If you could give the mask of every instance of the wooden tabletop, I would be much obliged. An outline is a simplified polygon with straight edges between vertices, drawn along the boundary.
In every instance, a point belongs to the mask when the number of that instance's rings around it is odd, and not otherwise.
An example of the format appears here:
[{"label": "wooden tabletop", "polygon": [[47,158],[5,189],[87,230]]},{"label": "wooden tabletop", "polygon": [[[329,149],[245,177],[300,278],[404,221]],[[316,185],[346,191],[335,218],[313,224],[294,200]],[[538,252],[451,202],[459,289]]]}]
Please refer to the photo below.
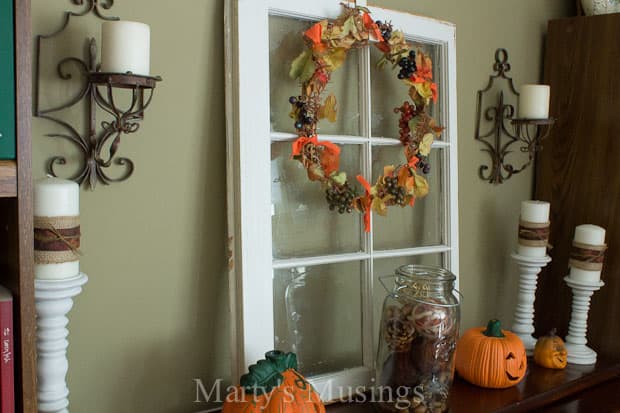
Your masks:
[{"label": "wooden tabletop", "polygon": [[583,392],[566,400],[559,401],[544,410],[549,413],[567,413],[565,412],[578,413],[605,412],[616,413],[620,412],[620,379],[605,382],[605,383]]},{"label": "wooden tabletop", "polygon": [[[544,406],[546,411],[551,406],[559,413],[565,404],[578,403],[591,409],[578,411],[620,411],[620,400],[617,396],[620,392],[620,362],[604,360],[599,361],[596,365],[587,366],[569,365],[563,370],[551,370],[536,366],[530,358],[525,379],[517,386],[507,389],[485,389],[470,384],[457,377],[450,391],[449,402],[451,413],[492,412],[518,412],[539,409]],[[333,404],[326,409],[328,413],[368,413],[376,411],[371,404],[350,404]],[[599,409],[597,403],[602,403],[606,399],[605,405],[614,407]]]}]

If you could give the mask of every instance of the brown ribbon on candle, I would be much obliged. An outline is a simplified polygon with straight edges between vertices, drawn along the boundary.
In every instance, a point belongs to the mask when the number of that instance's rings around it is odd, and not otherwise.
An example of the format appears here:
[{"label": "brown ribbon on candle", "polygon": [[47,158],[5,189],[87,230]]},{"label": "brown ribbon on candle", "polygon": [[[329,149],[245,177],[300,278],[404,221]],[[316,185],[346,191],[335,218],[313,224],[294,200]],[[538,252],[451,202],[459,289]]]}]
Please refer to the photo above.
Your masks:
[{"label": "brown ribbon on candle", "polygon": [[542,223],[536,223],[520,220],[519,224],[518,243],[523,246],[536,247],[548,247],[548,240],[550,232],[550,222]]},{"label": "brown ribbon on candle", "polygon": [[79,216],[41,217],[34,216],[34,259],[36,264],[55,264],[76,261],[81,253],[79,250],[80,244],[80,223]]},{"label": "brown ribbon on candle", "polygon": [[583,270],[594,271],[602,271],[605,253],[607,249],[607,244],[599,245],[595,245],[585,244],[573,241],[572,247],[570,253],[569,265]]}]

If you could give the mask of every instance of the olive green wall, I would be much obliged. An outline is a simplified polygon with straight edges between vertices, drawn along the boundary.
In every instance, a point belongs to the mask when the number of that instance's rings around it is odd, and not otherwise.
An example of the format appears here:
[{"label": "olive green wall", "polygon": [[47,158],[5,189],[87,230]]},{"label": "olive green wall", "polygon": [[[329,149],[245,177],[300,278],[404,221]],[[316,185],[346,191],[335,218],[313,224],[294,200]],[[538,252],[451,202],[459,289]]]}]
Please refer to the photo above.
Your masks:
[{"label": "olive green wall", "polygon": [[[195,392],[194,378],[201,378],[207,385],[216,377],[229,377],[228,312],[225,248],[225,141],[223,19],[224,0],[185,0],[181,2],[142,0],[118,0],[113,14],[150,24],[152,31],[152,71],[165,77],[137,135],[123,137],[121,152],[136,162],[135,175],[125,183],[82,192],[81,205],[84,255],[80,263],[90,279],[70,316],[69,385],[71,392],[71,411],[94,413],[127,412],[194,412],[207,406],[193,403]],[[508,48],[516,85],[540,80],[543,39],[547,19],[569,15],[573,0],[384,0],[373,4],[451,21],[457,24],[461,289],[464,295],[463,327],[476,325],[495,315],[508,320],[514,301],[515,274],[507,255],[515,246],[515,231],[520,201],[529,197],[533,186],[531,169],[496,188],[477,178],[477,167],[488,159],[474,139],[475,92],[486,84],[496,47]],[[43,136],[52,129],[49,123],[35,118],[33,134],[34,177],[44,176],[44,164],[50,155],[65,153],[71,146]],[[32,0],[34,34],[49,33],[58,26],[62,12],[74,3],[64,0]],[[43,101],[53,103],[68,95],[65,90],[45,93]],[[87,34],[96,21],[76,25],[71,33]],[[57,42],[54,53],[60,53],[68,43]],[[82,44],[79,36],[73,36],[73,43]]]}]

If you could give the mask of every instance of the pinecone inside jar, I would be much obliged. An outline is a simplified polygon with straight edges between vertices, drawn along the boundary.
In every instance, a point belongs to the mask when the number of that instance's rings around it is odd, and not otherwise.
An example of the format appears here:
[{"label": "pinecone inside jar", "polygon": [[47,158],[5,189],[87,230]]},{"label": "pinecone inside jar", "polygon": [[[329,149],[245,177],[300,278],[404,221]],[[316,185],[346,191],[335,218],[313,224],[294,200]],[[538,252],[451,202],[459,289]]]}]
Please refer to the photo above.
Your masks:
[{"label": "pinecone inside jar", "polygon": [[385,336],[384,336],[390,350],[397,352],[401,352],[408,351],[415,336],[415,325],[411,319],[411,315],[413,308],[411,305],[407,304],[400,308],[395,305],[388,306],[386,309],[385,320]]}]

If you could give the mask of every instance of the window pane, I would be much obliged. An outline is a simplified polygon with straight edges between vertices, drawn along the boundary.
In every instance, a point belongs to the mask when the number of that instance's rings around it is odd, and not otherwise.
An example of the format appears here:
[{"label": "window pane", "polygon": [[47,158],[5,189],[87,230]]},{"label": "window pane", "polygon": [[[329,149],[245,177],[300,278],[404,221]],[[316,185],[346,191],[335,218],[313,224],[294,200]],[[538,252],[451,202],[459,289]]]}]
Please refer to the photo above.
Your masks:
[{"label": "window pane", "polygon": [[[303,33],[313,22],[293,18],[276,16],[269,16],[270,102],[271,126],[272,131],[295,133],[294,120],[289,117],[291,106],[288,100],[291,95],[298,95],[300,91],[299,81],[290,78],[289,73],[291,62],[304,50]],[[352,50],[348,55],[344,64],[333,73],[329,84],[323,97],[327,97],[331,93],[335,94],[337,101],[338,117],[336,123],[331,123],[325,119],[320,121],[318,134],[359,135],[360,116],[359,99],[359,54],[358,50]]]},{"label": "window pane", "polygon": [[[446,196],[442,195],[441,175],[447,167],[443,158],[443,149],[433,149],[429,157],[429,162],[431,166],[431,171],[426,177],[430,186],[430,192],[425,198],[417,199],[413,208],[408,206],[403,208],[395,206],[389,208],[387,216],[373,215],[373,226],[374,250],[407,248],[441,244],[443,239],[442,234],[443,198]],[[372,172],[373,170],[373,184],[382,173],[384,165],[391,165],[404,162],[403,148],[400,144],[392,146],[374,146],[373,151]]]},{"label": "window pane", "polygon": [[[273,250],[274,258],[287,258],[336,253],[357,252],[361,250],[361,215],[355,212],[340,214],[336,211],[330,211],[325,198],[325,193],[319,182],[309,180],[305,169],[301,163],[290,159],[291,142],[274,142],[272,146],[272,214]],[[347,171],[360,171],[361,145],[346,145],[341,152],[341,169]]]},{"label": "window pane", "polygon": [[[399,107],[406,101],[412,101],[408,94],[409,87],[397,78],[399,67],[393,69],[390,64],[380,69],[376,64],[383,54],[376,48],[371,46],[371,82],[372,114],[371,118],[372,136],[379,137],[399,138],[399,132],[398,124],[399,114],[394,114],[394,108]],[[420,50],[431,57],[433,64],[433,78],[438,84],[440,98],[442,91],[442,85],[439,81],[441,63],[440,56],[441,46],[432,44],[424,44],[413,42],[409,42],[412,49],[416,51]],[[439,99],[437,104],[431,104],[427,112],[442,126],[441,108],[446,103]]]},{"label": "window pane", "polygon": [[398,267],[405,265],[413,264],[422,265],[443,266],[444,258],[444,254],[430,254],[424,255],[394,258],[374,259],[373,270],[374,274],[373,291],[373,315],[374,325],[373,330],[374,334],[373,339],[375,354],[378,349],[379,330],[381,320],[383,303],[385,298],[393,288],[393,279],[383,279],[384,286],[379,278],[381,277],[393,275]]},{"label": "window pane", "polygon": [[361,276],[362,262],[355,262],[314,266],[306,268],[276,270],[274,276],[274,298],[275,348],[284,351],[293,351],[297,353],[300,371],[305,375],[314,375],[362,366]]}]

